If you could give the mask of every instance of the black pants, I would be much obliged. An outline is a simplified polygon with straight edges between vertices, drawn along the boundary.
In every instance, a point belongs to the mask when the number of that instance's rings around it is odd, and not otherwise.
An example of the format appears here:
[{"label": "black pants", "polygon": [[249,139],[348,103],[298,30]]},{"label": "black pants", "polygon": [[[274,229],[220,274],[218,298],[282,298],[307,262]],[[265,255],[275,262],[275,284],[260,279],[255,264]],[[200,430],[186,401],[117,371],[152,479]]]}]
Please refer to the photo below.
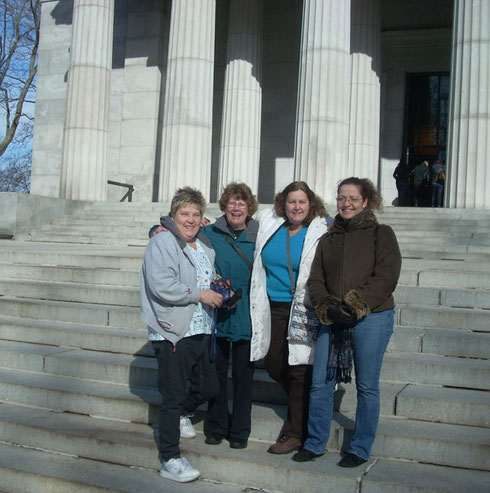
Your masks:
[{"label": "black pants", "polygon": [[303,440],[307,438],[307,432],[309,397],[312,378],[312,365],[289,365],[288,360],[289,355],[288,340],[287,340],[291,303],[270,301],[271,313],[271,340],[270,347],[265,359],[265,366],[270,376],[282,386],[288,396],[288,411],[287,418],[280,433]]},{"label": "black pants", "polygon": [[[216,367],[219,383],[219,393],[209,401],[206,428],[206,435],[213,436],[226,437],[231,439],[247,440],[250,434],[251,425],[252,388],[254,365],[250,360],[250,341],[243,340],[231,342],[224,338],[217,338],[217,350]],[[233,401],[231,417],[228,408],[228,372],[230,352],[231,345],[232,361]]]},{"label": "black pants", "polygon": [[180,457],[179,443],[180,439],[180,416],[192,412],[200,405],[216,395],[219,389],[215,366],[209,356],[209,348],[211,336],[202,334],[181,339],[176,345],[176,350],[169,341],[153,342],[153,346],[158,364],[158,387],[162,398],[159,413],[159,447],[164,461]]}]

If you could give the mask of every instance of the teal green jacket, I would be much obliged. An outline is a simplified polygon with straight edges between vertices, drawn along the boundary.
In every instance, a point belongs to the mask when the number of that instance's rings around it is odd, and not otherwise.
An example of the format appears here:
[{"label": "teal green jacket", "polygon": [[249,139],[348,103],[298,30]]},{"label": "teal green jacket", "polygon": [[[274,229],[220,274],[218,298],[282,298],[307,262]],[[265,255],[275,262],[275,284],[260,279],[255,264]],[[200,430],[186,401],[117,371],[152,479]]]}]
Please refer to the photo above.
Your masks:
[{"label": "teal green jacket", "polygon": [[229,279],[233,290],[242,289],[242,298],[234,309],[220,309],[218,313],[217,336],[226,338],[230,341],[251,340],[251,325],[249,296],[250,292],[251,270],[242,258],[226,240],[225,236],[229,236],[252,264],[254,256],[255,243],[259,224],[252,218],[247,223],[247,229],[235,239],[233,232],[228,226],[225,216],[221,216],[214,224],[206,226],[204,232],[211,242],[216,254],[215,263],[216,272],[224,278]]}]

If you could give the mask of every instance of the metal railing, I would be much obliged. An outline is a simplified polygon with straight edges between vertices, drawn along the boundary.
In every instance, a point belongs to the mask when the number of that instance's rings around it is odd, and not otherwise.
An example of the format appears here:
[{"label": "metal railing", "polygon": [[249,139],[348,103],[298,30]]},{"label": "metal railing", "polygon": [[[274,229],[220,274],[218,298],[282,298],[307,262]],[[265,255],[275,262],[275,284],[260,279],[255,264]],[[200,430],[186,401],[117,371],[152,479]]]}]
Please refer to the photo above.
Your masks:
[{"label": "metal railing", "polygon": [[128,202],[132,202],[132,195],[134,190],[134,186],[130,184],[121,183],[115,181],[109,180],[106,182],[110,185],[113,185],[128,188],[128,190],[125,194],[120,200],[120,202],[124,202],[127,197],[128,201]]}]

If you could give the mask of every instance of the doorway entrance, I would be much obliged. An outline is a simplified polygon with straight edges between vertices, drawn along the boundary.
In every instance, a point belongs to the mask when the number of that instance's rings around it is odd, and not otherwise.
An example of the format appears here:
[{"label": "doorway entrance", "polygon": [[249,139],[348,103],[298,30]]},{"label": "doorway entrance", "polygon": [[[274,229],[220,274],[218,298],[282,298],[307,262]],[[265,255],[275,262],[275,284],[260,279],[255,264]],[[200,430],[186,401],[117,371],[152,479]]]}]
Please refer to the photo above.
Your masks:
[{"label": "doorway entrance", "polygon": [[405,113],[404,124],[404,146],[406,161],[411,169],[425,160],[431,164],[438,158],[444,165],[446,161],[447,135],[449,108],[449,73],[426,73],[422,74],[407,74],[406,83]]}]

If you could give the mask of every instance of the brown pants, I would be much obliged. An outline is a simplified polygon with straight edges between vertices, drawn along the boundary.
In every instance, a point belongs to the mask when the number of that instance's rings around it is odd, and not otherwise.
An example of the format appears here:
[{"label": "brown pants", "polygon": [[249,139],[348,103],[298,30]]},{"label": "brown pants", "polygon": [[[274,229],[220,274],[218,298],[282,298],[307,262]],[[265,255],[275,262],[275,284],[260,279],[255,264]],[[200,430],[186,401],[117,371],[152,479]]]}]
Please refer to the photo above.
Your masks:
[{"label": "brown pants", "polygon": [[289,354],[287,337],[291,303],[270,301],[271,313],[271,340],[270,347],[265,359],[266,369],[270,376],[282,386],[288,396],[288,411],[287,418],[280,433],[293,437],[300,438],[303,442],[307,436],[307,428],[309,397],[312,375],[312,365],[296,365],[292,366],[287,363]]}]

